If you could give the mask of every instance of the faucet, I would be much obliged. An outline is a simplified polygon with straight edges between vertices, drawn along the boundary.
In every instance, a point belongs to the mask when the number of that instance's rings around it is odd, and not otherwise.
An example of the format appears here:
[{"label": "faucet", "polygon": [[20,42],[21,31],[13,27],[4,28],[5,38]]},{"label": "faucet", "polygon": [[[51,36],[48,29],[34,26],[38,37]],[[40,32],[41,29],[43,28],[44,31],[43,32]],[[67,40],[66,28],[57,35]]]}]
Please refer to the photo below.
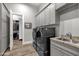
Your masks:
[{"label": "faucet", "polygon": [[68,36],[71,40],[72,38],[72,34],[70,32],[65,34]]}]

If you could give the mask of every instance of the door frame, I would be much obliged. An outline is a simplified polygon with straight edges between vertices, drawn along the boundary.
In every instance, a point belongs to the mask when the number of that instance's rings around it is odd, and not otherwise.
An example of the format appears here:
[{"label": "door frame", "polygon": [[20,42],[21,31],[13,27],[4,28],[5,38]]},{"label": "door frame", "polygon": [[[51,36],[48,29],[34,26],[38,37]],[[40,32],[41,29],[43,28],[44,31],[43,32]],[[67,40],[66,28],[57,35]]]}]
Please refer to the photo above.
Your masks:
[{"label": "door frame", "polygon": [[11,9],[10,11],[10,50],[12,50],[13,46],[13,15],[21,15],[22,17],[22,22],[21,20],[22,24],[22,34],[20,35],[22,35],[21,39],[22,37],[22,45],[24,41],[24,15],[22,13],[18,12],[13,12]]}]

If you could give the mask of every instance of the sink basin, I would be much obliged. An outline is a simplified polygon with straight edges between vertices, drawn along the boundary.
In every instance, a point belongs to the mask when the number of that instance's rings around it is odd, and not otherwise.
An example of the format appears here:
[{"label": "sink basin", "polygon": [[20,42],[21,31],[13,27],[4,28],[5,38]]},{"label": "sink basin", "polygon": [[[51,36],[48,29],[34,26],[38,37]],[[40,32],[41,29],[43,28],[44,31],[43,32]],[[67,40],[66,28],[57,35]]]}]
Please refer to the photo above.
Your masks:
[{"label": "sink basin", "polygon": [[70,40],[63,38],[64,39],[60,38],[56,38],[59,40],[66,41],[70,42]]},{"label": "sink basin", "polygon": [[79,44],[79,40],[77,39],[78,40],[73,39],[75,40],[70,39],[62,38],[64,39],[60,38],[56,38],[59,40],[65,41],[66,42],[70,42],[75,44]]}]

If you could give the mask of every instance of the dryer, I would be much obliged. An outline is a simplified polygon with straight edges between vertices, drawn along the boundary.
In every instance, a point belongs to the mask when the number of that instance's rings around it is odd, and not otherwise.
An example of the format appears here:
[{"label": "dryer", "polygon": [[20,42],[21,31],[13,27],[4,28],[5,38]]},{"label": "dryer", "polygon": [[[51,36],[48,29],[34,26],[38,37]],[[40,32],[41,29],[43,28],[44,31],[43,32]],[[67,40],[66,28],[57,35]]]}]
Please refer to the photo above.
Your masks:
[{"label": "dryer", "polygon": [[50,27],[42,26],[43,27],[38,27],[36,31],[36,40],[35,38],[36,45],[34,44],[36,46],[35,50],[37,51],[38,55],[43,56],[49,56],[50,54],[50,37],[55,37],[55,28],[54,27]]}]

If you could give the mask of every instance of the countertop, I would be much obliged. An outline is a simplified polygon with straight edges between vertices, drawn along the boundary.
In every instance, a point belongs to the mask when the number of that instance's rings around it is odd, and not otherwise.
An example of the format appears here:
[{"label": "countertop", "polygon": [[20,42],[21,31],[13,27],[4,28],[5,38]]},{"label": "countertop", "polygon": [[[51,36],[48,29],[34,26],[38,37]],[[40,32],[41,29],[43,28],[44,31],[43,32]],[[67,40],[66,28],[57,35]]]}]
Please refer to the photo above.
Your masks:
[{"label": "countertop", "polygon": [[61,37],[56,37],[54,38],[50,38],[51,41],[54,41],[52,40],[59,42],[72,46],[76,48],[79,48],[79,43],[77,43],[77,44],[65,41],[60,40],[56,39]]}]

